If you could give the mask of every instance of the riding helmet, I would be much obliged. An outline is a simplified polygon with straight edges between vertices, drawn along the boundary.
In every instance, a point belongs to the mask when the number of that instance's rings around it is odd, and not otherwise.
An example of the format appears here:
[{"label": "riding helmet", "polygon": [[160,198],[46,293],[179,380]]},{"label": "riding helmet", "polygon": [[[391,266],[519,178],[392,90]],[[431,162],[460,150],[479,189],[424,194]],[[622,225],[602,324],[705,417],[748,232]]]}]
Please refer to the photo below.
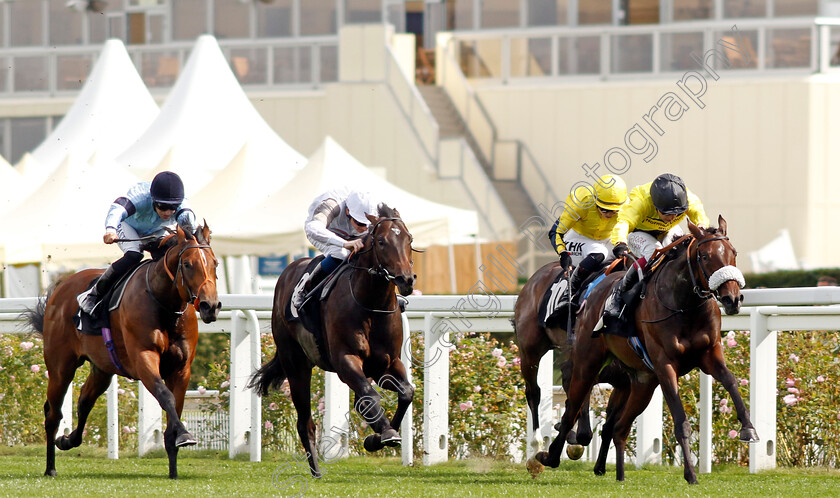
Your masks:
[{"label": "riding helmet", "polygon": [[653,181],[650,188],[650,193],[652,201],[657,210],[664,214],[681,214],[688,209],[687,192],[684,183],[678,176],[671,174],[662,174]]},{"label": "riding helmet", "polygon": [[599,181],[595,183],[594,188],[596,205],[606,210],[616,211],[626,202],[627,196],[627,189],[625,183],[620,176],[607,174],[601,177]]},{"label": "riding helmet", "polygon": [[184,186],[182,181],[176,173],[168,171],[164,171],[156,175],[153,180],[151,186],[151,197],[154,202],[169,204],[180,204],[184,198]]},{"label": "riding helmet", "polygon": [[366,216],[368,214],[378,216],[378,210],[376,202],[374,202],[370,193],[366,192],[352,191],[346,199],[345,204],[349,211],[350,216],[359,223],[367,226],[370,222]]}]

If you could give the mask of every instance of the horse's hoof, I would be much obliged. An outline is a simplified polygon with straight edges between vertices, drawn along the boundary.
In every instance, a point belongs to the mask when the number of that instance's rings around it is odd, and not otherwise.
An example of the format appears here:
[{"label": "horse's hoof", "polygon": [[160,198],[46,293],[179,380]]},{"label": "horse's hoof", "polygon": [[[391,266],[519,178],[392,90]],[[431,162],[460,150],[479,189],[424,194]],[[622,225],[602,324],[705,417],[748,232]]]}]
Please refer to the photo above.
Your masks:
[{"label": "horse's hoof", "polygon": [[533,479],[535,479],[544,471],[545,467],[539,462],[534,458],[530,458],[526,463],[526,468],[530,474]]},{"label": "horse's hoof", "polygon": [[759,442],[759,438],[754,428],[743,428],[740,432],[740,441],[744,442],[753,443]]},{"label": "horse's hoof", "polygon": [[186,432],[180,435],[176,438],[175,445],[177,447],[191,446],[197,444],[197,442],[193,436],[190,433]]},{"label": "horse's hoof", "polygon": [[370,452],[374,452],[384,448],[384,446],[381,441],[381,437],[380,434],[373,434],[366,437],[363,444],[366,451]]},{"label": "horse's hoof", "polygon": [[555,468],[559,465],[559,458],[557,462],[550,461],[550,455],[547,451],[542,451],[537,453],[534,457],[536,461],[545,466]]},{"label": "horse's hoof", "polygon": [[392,428],[384,430],[380,436],[380,440],[383,445],[390,447],[395,447],[401,445],[401,438],[398,432]]},{"label": "horse's hoof", "polygon": [[558,431],[558,433],[561,429],[561,422],[559,422],[554,425],[554,430]]},{"label": "horse's hoof", "polygon": [[55,440],[55,445],[59,450],[66,451],[74,447],[70,444],[68,436],[64,435]]},{"label": "horse's hoof", "polygon": [[605,467],[596,466],[593,471],[596,476],[601,476],[605,475],[606,470]]},{"label": "horse's hoof", "polygon": [[568,445],[566,448],[566,453],[568,457],[572,460],[576,460],[580,459],[584,452],[584,447],[580,445],[575,444],[573,445]]},{"label": "horse's hoof", "polygon": [[44,475],[50,477],[54,477],[58,474],[57,473],[55,469],[49,469],[45,471]]}]

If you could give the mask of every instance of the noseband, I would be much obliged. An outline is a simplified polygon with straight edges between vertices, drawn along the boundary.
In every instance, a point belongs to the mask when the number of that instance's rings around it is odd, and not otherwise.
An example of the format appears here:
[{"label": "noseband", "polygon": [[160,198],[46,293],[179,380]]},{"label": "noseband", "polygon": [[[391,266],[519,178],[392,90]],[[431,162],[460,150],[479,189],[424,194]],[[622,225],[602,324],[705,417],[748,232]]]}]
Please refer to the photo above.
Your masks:
[{"label": "noseband", "polygon": [[[182,248],[177,255],[178,261],[175,275],[172,274],[166,262],[169,253],[175,246],[168,248],[163,259],[163,265],[167,274],[177,289],[178,288],[179,276],[182,289],[186,289],[186,293],[188,297],[187,303],[192,302],[197,311],[199,307],[199,294],[205,285],[211,282],[206,265],[202,258],[202,265],[205,277],[194,293],[190,289],[183,271],[183,263],[182,258],[186,250],[210,248],[208,244],[198,244],[186,246]],[[147,270],[146,276],[147,290],[158,303],[160,305],[165,308],[154,296],[151,292]],[[182,314],[184,309],[174,313]]]},{"label": "noseband", "polygon": [[[692,238],[686,249],[687,264],[693,290],[696,295],[705,300],[712,297],[719,298],[718,289],[724,283],[730,280],[735,280],[742,289],[745,285],[745,281],[742,273],[735,266],[729,265],[721,267],[710,275],[702,263],[700,245],[710,242],[721,240],[730,241],[725,235],[699,240]],[[696,263],[706,282],[705,288],[701,287],[699,280],[696,276],[691,264],[690,250],[696,241]]]}]

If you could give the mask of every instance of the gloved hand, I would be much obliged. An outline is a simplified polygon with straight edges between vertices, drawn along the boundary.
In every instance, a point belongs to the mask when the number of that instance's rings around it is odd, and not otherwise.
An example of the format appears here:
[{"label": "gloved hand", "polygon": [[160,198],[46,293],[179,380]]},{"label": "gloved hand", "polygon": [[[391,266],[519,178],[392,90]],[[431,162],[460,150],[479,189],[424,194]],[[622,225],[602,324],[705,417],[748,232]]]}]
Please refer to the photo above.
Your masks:
[{"label": "gloved hand", "polygon": [[561,267],[565,270],[571,269],[572,265],[572,260],[571,256],[568,251],[562,251],[560,254],[560,261]]},{"label": "gloved hand", "polygon": [[626,243],[621,242],[615,246],[613,250],[613,253],[616,258],[617,259],[621,258],[629,252],[629,249]]}]

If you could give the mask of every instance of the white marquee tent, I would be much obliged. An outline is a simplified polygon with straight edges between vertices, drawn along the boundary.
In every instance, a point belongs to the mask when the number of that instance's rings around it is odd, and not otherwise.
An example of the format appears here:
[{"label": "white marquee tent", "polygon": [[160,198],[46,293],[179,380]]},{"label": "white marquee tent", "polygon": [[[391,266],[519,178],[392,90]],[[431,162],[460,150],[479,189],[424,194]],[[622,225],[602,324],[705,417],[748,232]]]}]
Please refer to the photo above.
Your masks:
[{"label": "white marquee tent", "polygon": [[96,154],[101,159],[111,159],[131,145],[149,126],[159,114],[159,108],[140,77],[121,40],[111,39],[106,42],[95,64],[82,89],[70,109],[50,135],[31,153],[36,162],[24,174],[35,183],[34,187],[46,178],[69,154],[86,161]]},{"label": "white marquee tent", "polygon": [[161,109],[158,117],[135,143],[117,157],[117,162],[142,179],[151,179],[158,171],[169,170],[178,173],[185,181],[186,193],[190,198],[209,183],[215,175],[229,165],[248,142],[263,142],[263,146],[271,150],[283,150],[289,148],[262,118],[250,102],[231,70],[214,37],[202,34],[198,39],[184,68]]},{"label": "white marquee tent", "polygon": [[22,200],[25,193],[24,188],[24,180],[21,174],[7,162],[4,158],[0,157],[0,196],[0,214],[12,209],[18,202]]},{"label": "white marquee tent", "polygon": [[415,245],[420,247],[435,243],[464,242],[479,232],[477,212],[454,208],[422,199],[389,183],[359,162],[331,138],[327,137],[302,170],[284,187],[246,211],[226,217],[211,225],[213,232],[213,246],[217,254],[280,254],[288,252],[296,253],[308,244],[302,229],[312,200],[320,193],[333,188],[356,188],[370,191],[380,200],[397,209],[414,237]]},{"label": "white marquee tent", "polygon": [[114,199],[122,195],[138,180],[123,169],[106,164],[95,166],[73,155],[67,157],[41,186],[36,189],[26,200],[4,215],[0,221],[0,242],[4,246],[6,263],[40,263],[51,262],[59,265],[98,264],[108,263],[121,254],[116,245],[106,246],[102,241],[104,222],[108,207]]}]

